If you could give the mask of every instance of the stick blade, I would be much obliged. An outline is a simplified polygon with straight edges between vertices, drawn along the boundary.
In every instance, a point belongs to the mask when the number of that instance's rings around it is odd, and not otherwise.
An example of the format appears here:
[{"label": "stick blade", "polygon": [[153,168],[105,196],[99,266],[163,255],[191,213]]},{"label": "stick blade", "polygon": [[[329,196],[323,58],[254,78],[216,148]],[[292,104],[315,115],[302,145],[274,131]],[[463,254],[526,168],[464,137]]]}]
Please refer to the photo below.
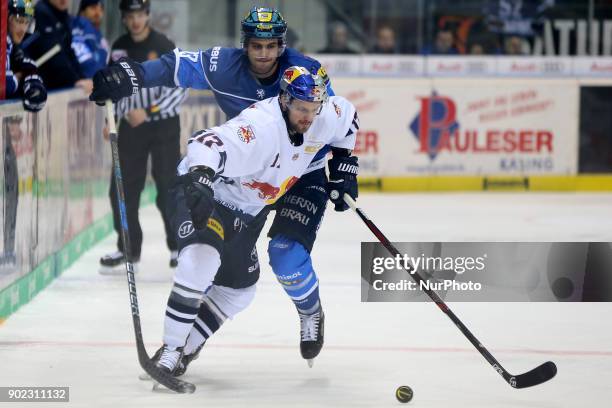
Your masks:
[{"label": "stick blade", "polygon": [[515,388],[525,388],[541,384],[553,378],[557,373],[557,369],[556,365],[551,361],[547,361],[549,362],[544,363],[528,372],[514,377],[515,383],[513,386],[512,381],[509,383]]},{"label": "stick blade", "polygon": [[194,384],[181,380],[161,370],[151,361],[147,361],[146,364],[143,364],[143,368],[150,377],[169,389],[178,393],[193,393],[196,388]]}]

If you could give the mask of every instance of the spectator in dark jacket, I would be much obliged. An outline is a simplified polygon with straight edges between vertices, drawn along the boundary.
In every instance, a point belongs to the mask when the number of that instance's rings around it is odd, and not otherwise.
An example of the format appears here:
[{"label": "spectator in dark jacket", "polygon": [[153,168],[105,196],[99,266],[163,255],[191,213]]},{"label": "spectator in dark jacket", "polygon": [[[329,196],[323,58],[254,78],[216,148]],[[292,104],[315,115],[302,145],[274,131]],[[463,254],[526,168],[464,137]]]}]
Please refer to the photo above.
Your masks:
[{"label": "spectator in dark jacket", "polygon": [[56,45],[60,45],[60,51],[40,67],[40,73],[48,89],[67,88],[77,86],[83,88],[86,93],[90,93],[92,86],[91,80],[85,80],[76,57],[71,47],[72,41],[70,18],[68,11],[70,0],[39,0],[35,8],[36,31],[40,34],[30,47],[31,53],[34,58],[39,58]]},{"label": "spectator in dark jacket", "polygon": [[453,31],[444,27],[437,32],[435,41],[432,46],[428,46],[423,49],[421,53],[425,55],[456,55],[459,53],[455,45],[455,40]]},{"label": "spectator in dark jacket", "polygon": [[370,53],[377,54],[396,54],[398,51],[396,41],[395,32],[391,27],[387,26],[382,26],[378,28],[376,35],[376,42],[372,48],[371,47]]},{"label": "spectator in dark jacket", "polygon": [[357,52],[351,48],[348,44],[348,30],[345,24],[337,21],[330,25],[329,36],[329,40],[328,44],[325,48],[318,51],[319,53],[336,54],[356,54]]}]

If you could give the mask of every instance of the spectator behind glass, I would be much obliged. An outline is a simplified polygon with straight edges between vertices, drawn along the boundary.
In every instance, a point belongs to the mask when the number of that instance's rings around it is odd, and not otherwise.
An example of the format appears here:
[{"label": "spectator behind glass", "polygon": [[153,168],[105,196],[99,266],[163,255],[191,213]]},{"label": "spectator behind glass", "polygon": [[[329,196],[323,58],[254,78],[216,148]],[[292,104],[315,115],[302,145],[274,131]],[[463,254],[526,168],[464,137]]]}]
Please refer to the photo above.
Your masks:
[{"label": "spectator behind glass", "polygon": [[100,30],[101,25],[104,15],[104,4],[103,0],[81,0],[79,8],[79,16],[86,18],[97,30]]},{"label": "spectator behind glass", "polygon": [[56,45],[60,45],[60,51],[39,68],[40,73],[48,89],[70,88],[76,86],[82,88],[86,93],[90,93],[92,86],[91,80],[86,79],[82,73],[77,59],[72,49],[71,19],[68,10],[71,0],[39,0],[35,7],[35,14],[36,30],[39,36],[29,48],[33,57],[38,59]]},{"label": "spectator behind glass", "polygon": [[84,76],[90,79],[100,69],[106,66],[108,61],[109,49],[108,42],[102,35],[100,28],[104,12],[103,0],[81,0],[79,11],[79,16],[73,17],[71,21],[72,31],[72,48],[77,58]]},{"label": "spectator behind glass", "polygon": [[525,48],[524,40],[517,36],[509,36],[504,39],[504,55],[526,55]]},{"label": "spectator behind glass", "polygon": [[483,55],[485,54],[483,45],[478,43],[474,43],[470,45],[468,51],[470,55]]},{"label": "spectator behind glass", "polygon": [[377,30],[376,41],[375,45],[371,48],[370,53],[379,54],[394,54],[398,53],[396,42],[395,33],[391,27],[387,26],[382,26]]},{"label": "spectator behind glass", "polygon": [[425,55],[457,55],[458,51],[454,44],[454,36],[453,32],[449,29],[442,28],[437,32],[435,42],[432,46],[428,46],[424,47],[421,53]]},{"label": "spectator behind glass", "polygon": [[330,25],[329,36],[329,40],[328,45],[324,48],[318,51],[318,53],[337,54],[355,54],[358,52],[348,47],[348,32],[347,28],[345,24],[341,22],[335,22]]}]

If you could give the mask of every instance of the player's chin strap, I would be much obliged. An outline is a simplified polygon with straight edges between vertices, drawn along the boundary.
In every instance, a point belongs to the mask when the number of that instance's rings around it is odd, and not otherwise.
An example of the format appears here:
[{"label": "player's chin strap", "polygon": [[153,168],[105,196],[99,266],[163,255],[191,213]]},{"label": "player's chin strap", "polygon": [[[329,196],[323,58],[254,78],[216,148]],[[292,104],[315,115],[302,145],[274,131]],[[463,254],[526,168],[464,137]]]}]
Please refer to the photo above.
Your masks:
[{"label": "player's chin strap", "polygon": [[[455,325],[480,353],[491,366],[503,377],[506,382],[514,388],[523,388],[537,385],[547,381],[554,377],[557,372],[557,367],[553,362],[549,361],[542,364],[527,372],[515,376],[506,371],[490,352],[481,343],[436,293],[432,290],[421,284],[426,282],[424,278],[414,269],[410,264],[406,271],[438,307],[443,312],[448,316]],[[400,253],[378,228],[365,214],[356,204],[356,203],[346,192],[343,197],[345,201],[349,206],[361,219],[388,251],[395,257],[401,257]]]}]

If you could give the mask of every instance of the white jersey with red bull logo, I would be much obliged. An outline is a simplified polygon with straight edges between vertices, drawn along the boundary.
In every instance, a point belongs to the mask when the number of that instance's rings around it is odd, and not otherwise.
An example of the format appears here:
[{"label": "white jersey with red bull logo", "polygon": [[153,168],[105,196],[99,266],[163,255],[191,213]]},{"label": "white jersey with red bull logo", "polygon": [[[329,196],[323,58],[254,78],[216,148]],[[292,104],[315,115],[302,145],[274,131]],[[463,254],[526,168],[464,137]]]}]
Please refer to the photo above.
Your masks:
[{"label": "white jersey with red bull logo", "polygon": [[257,103],[244,110],[236,117],[222,125],[197,132],[188,140],[187,154],[178,167],[179,174],[185,174],[189,168],[196,166],[206,166],[214,170],[217,176],[214,185],[215,199],[219,201],[251,215],[255,215],[267,205],[275,203],[303,174],[318,151],[326,145],[352,150],[355,144],[358,121],[355,108],[348,100],[339,96],[331,96],[304,136],[303,144],[295,147],[290,140],[277,96]]}]

